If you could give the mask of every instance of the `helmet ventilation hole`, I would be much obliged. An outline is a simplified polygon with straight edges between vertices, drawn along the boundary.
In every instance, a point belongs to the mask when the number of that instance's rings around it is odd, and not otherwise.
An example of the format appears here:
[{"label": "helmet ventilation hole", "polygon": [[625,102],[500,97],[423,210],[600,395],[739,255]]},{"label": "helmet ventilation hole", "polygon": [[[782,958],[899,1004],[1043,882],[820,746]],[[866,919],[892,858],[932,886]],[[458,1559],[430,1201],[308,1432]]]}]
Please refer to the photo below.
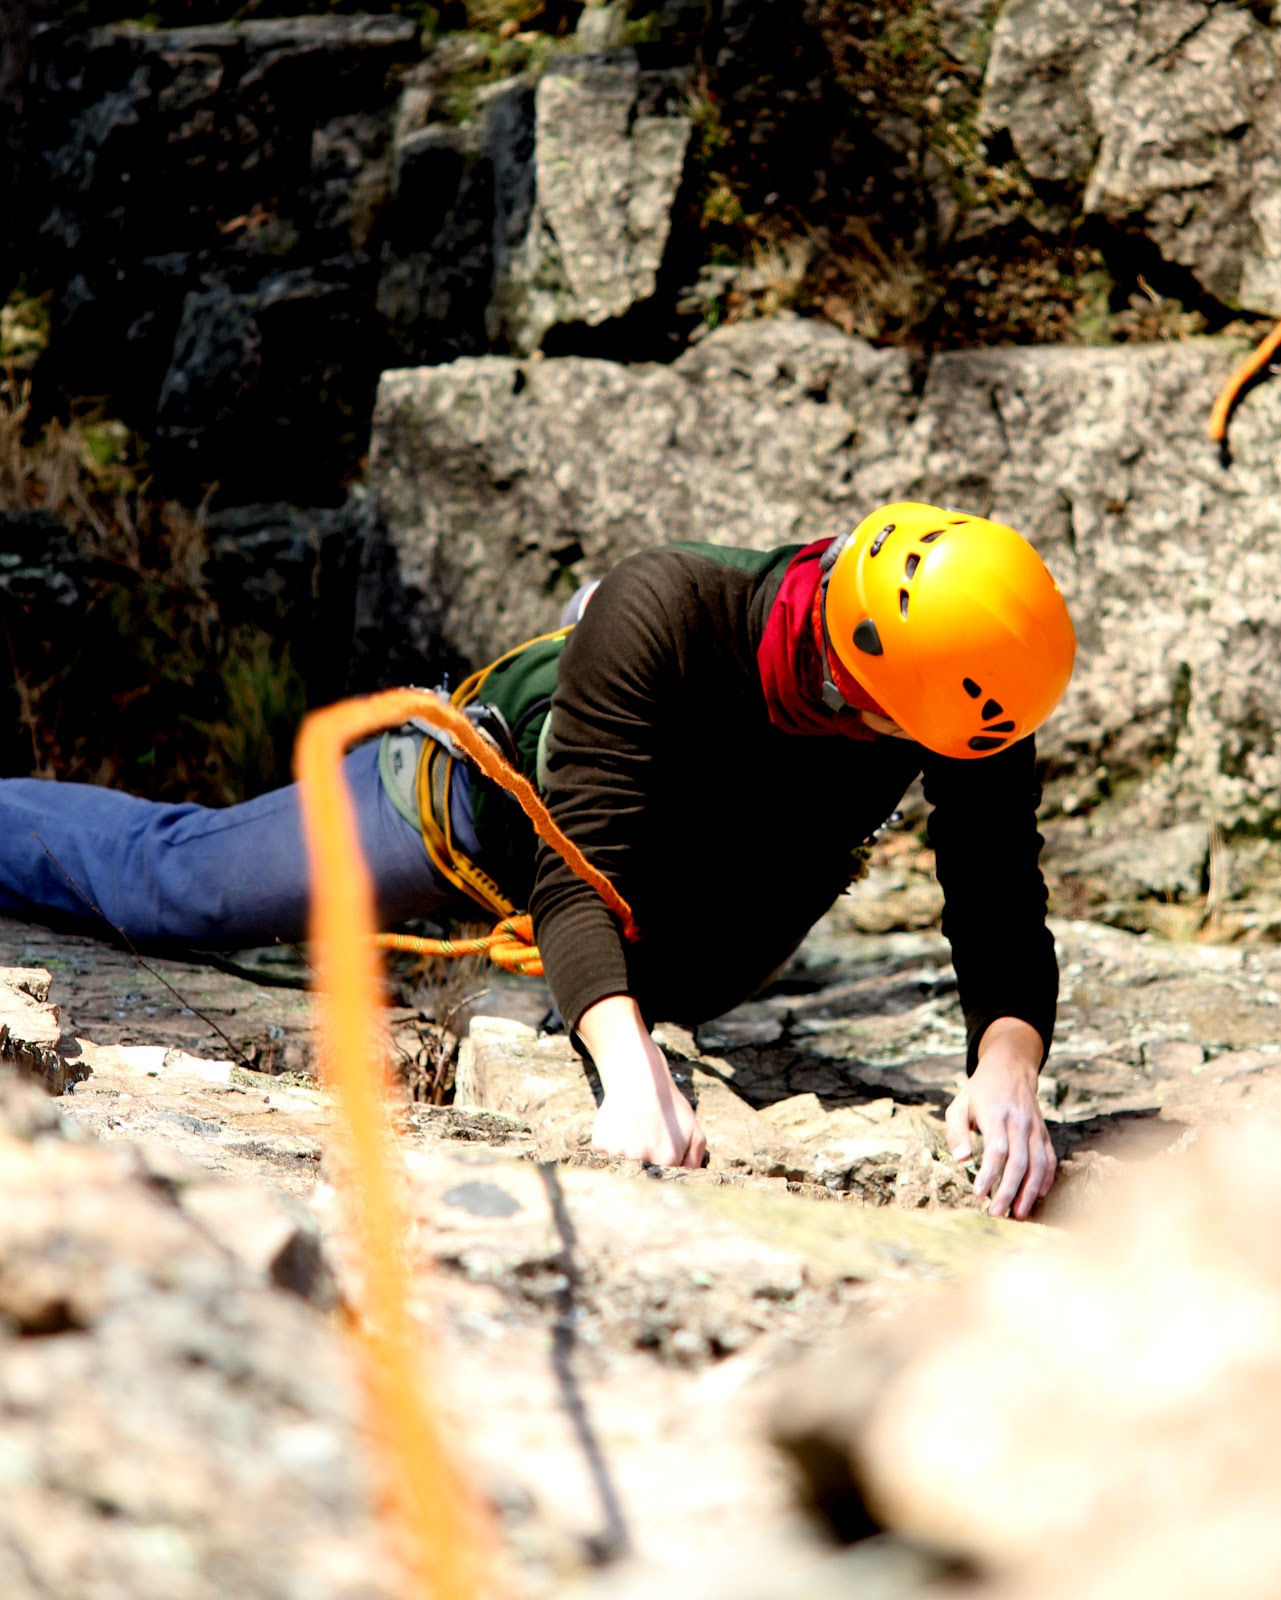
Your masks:
[{"label": "helmet ventilation hole", "polygon": [[883,646],[874,622],[868,618],[860,622],[854,630],[853,639],[856,648],[866,655],[879,656],[883,655]]},{"label": "helmet ventilation hole", "polygon": [[882,528],[873,541],[869,553],[873,557],[877,556],[889,535],[895,531],[896,524],[890,524]]},{"label": "helmet ventilation hole", "polygon": [[968,745],[971,750],[983,752],[999,749],[1006,741],[1002,738],[975,736],[968,741]]},{"label": "helmet ventilation hole", "polygon": [[939,529],[922,536],[919,542],[923,544],[928,544],[933,542],[939,538],[945,530]]},{"label": "helmet ventilation hole", "polygon": [[982,708],[981,714],[982,720],[986,722],[1003,714],[1004,707],[993,698],[989,698]]},{"label": "helmet ventilation hole", "polygon": [[905,565],[905,577],[910,580],[914,576],[920,561],[920,557],[914,553],[908,556]]},{"label": "helmet ventilation hole", "polygon": [[909,596],[907,589],[901,589],[899,596],[899,606],[901,617],[905,620],[908,616]]},{"label": "helmet ventilation hole", "polygon": [[978,698],[982,692],[981,688],[975,681],[967,677],[963,679],[963,687],[966,693],[972,698]]}]

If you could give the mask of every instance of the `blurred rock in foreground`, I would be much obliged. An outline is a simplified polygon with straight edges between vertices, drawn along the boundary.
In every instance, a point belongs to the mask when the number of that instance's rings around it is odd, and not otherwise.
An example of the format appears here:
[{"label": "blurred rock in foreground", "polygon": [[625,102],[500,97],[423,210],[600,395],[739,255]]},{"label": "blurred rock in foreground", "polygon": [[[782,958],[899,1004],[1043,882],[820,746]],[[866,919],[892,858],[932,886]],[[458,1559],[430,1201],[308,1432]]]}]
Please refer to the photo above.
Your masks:
[{"label": "blurred rock in foreground", "polygon": [[325,1275],[293,1270],[318,1259],[304,1219],[290,1216],[273,1192],[213,1183],[166,1152],[86,1142],[40,1090],[11,1076],[0,1076],[0,1499],[0,1592],[9,1600],[89,1600],[127,1594],[131,1600],[211,1600],[230,1594],[250,1600],[385,1600],[395,1586],[375,1525],[368,1475],[354,1421],[359,1400],[339,1334],[299,1291],[327,1298]]},{"label": "blurred rock in foreground", "polygon": [[986,1265],[959,1291],[917,1303],[907,1321],[874,1329],[784,1391],[775,1429],[808,1472],[811,1489],[832,1518],[859,1519],[973,1564],[989,1576],[978,1595],[1113,1600],[1140,1595],[1191,1600],[1210,1592],[1267,1600],[1281,1591],[1281,1533],[1276,1516],[1281,1470],[1275,1443],[1281,1424],[1281,1130],[1272,1123],[1222,1131],[1114,1186],[1086,1231],[1049,1249]]}]

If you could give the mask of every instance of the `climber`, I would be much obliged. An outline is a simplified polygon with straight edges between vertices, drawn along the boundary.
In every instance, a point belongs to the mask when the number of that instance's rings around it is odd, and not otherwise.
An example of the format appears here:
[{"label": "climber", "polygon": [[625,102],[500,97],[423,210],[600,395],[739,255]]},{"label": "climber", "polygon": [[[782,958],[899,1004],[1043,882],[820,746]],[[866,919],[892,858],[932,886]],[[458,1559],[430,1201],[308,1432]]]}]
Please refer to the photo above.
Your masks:
[{"label": "climber", "polygon": [[[596,1063],[604,1091],[593,1135],[602,1150],[670,1165],[701,1165],[706,1140],[648,1029],[658,1019],[695,1023],[725,1012],[765,984],[850,881],[858,849],[922,773],[968,1039],[968,1079],[946,1114],[953,1157],[968,1160],[974,1130],[985,1139],[975,1187],[993,1214],[1025,1217],[1053,1182],[1054,1158],[1035,1092],[1054,1022],[1058,975],[1038,860],[1033,732],[1057,704],[1070,676],[1075,642],[1063,599],[1033,549],[1013,530],[978,517],[903,502],[877,509],[847,538],[764,552],[672,544],[629,557],[575,601],[566,628],[515,650],[469,680],[453,697],[538,785],[559,825],[630,901],[642,937],[629,944],[599,897],[533,836],[513,802],[424,729],[405,728],[351,751],[345,765],[383,919],[448,919],[527,904],[563,1020]],[[159,805],[87,786],[12,780],[0,784],[0,914],[59,916],[148,945],[234,947],[301,935],[305,916],[305,876],[293,788],[223,810]]]}]

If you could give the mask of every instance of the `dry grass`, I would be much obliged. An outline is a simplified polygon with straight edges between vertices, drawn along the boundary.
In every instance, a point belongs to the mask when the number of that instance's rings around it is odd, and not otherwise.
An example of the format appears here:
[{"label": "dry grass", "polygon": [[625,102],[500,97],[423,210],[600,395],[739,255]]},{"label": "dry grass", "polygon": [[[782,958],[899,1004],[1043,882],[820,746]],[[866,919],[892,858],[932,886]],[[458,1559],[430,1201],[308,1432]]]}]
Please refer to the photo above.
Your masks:
[{"label": "dry grass", "polygon": [[289,780],[291,743],[304,708],[303,686],[286,649],[256,627],[225,625],[203,579],[207,553],[206,504],[190,507],[156,493],[132,434],[122,423],[90,409],[34,425],[30,381],[25,375],[0,368],[0,512],[47,512],[67,531],[44,552],[33,547],[29,559],[76,587],[75,605],[42,602],[10,608],[0,621],[11,675],[8,716],[20,735],[3,762],[6,772],[116,784],[159,797],[228,803]]},{"label": "dry grass", "polygon": [[824,316],[849,335],[875,340],[913,329],[922,321],[936,296],[922,268],[908,254],[900,242],[892,238],[883,243],[866,220],[855,217],[848,222],[841,245],[826,245],[822,266],[827,286],[817,289],[817,303]]}]

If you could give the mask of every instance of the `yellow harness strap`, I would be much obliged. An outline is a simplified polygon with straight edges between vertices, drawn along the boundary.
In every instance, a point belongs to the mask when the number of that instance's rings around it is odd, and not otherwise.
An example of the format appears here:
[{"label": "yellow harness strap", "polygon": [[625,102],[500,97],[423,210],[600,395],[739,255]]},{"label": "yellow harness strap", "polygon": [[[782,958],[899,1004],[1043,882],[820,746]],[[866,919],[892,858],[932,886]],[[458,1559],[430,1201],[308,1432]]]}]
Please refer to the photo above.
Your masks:
[{"label": "yellow harness strap", "polygon": [[[499,918],[510,917],[516,909],[497,884],[462,851],[452,836],[450,799],[457,758],[439,741],[430,737],[424,742],[419,757],[415,783],[419,822],[425,848],[434,867],[448,882],[483,908],[487,914]],[[450,704],[460,712],[478,698],[490,674],[534,645],[564,638],[573,628],[566,627],[526,640],[468,677],[450,697]]]}]

